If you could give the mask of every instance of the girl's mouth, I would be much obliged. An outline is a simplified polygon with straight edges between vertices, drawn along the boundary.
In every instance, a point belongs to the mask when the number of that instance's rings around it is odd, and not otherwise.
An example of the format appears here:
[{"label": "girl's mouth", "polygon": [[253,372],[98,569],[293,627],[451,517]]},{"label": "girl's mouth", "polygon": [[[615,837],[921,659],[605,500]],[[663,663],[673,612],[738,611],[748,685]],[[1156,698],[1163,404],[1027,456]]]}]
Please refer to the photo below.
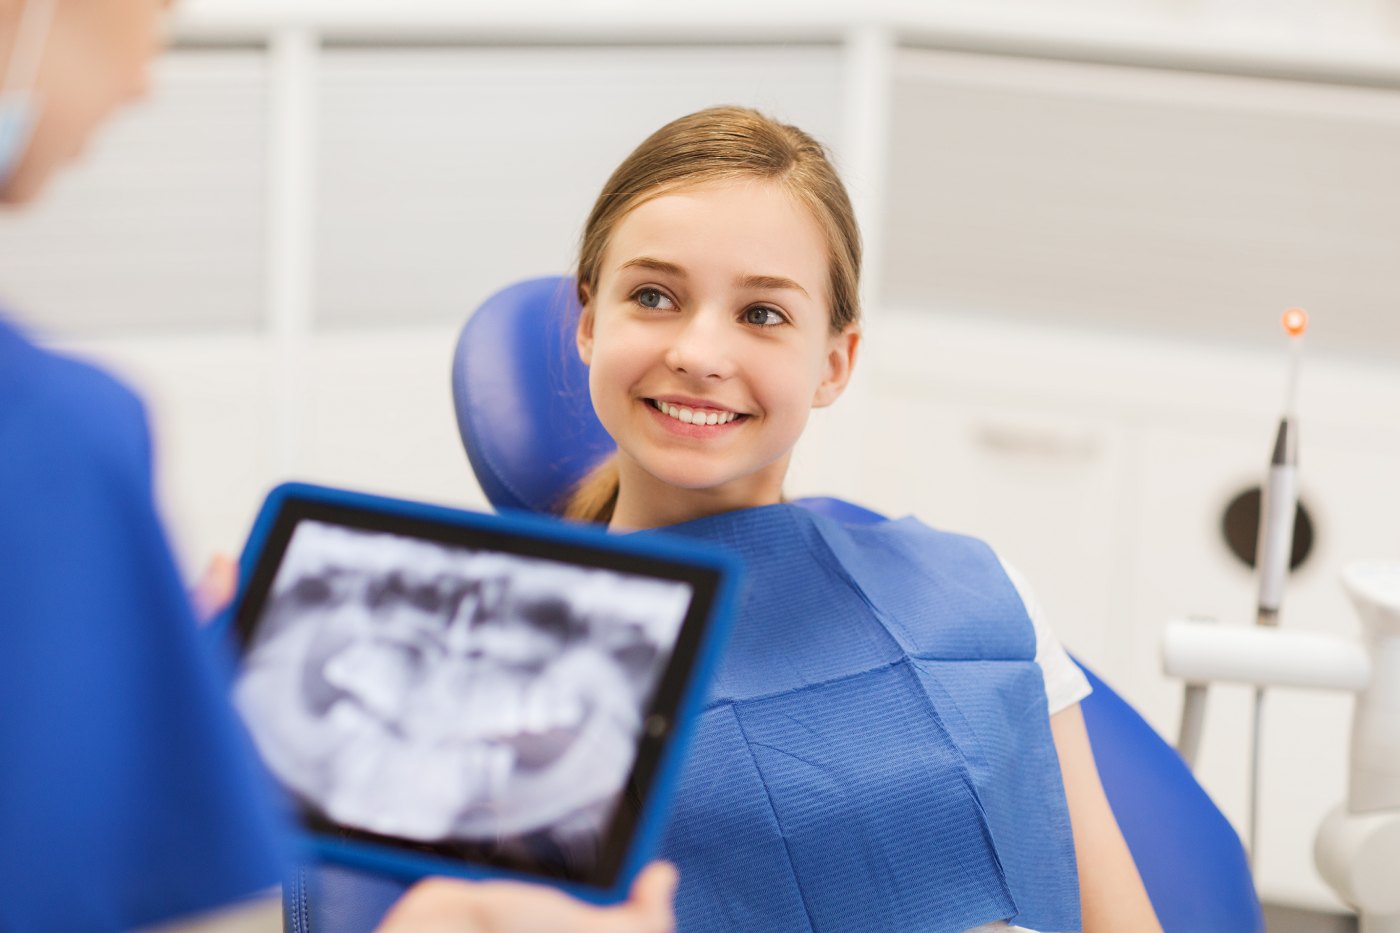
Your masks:
[{"label": "girl's mouth", "polygon": [[703,427],[708,426],[721,426],[745,419],[749,416],[727,410],[707,408],[694,408],[676,405],[655,399],[649,398],[645,400],[651,408],[679,424]]}]

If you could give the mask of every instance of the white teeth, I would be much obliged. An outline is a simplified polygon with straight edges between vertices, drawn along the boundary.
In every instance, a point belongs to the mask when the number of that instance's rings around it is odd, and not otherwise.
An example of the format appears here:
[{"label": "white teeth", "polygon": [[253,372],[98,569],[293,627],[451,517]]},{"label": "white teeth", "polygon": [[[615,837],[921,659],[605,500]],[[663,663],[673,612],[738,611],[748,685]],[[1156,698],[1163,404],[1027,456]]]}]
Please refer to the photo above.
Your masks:
[{"label": "white teeth", "polygon": [[653,401],[654,407],[671,417],[688,424],[713,425],[726,424],[738,417],[737,413],[731,412],[703,412],[672,405],[659,401]]}]

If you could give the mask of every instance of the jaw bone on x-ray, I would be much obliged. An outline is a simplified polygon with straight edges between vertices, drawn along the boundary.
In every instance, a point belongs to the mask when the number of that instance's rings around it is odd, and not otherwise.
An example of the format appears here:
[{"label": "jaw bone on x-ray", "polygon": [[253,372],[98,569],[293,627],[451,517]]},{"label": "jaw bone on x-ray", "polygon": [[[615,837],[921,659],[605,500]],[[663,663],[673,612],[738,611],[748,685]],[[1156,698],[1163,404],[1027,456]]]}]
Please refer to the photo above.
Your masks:
[{"label": "jaw bone on x-ray", "polygon": [[561,850],[588,848],[605,827],[633,761],[642,716],[689,607],[691,588],[682,583],[303,520],[293,534],[236,687],[236,700],[270,769],[309,806],[342,825],[421,842],[491,842],[545,831]]}]

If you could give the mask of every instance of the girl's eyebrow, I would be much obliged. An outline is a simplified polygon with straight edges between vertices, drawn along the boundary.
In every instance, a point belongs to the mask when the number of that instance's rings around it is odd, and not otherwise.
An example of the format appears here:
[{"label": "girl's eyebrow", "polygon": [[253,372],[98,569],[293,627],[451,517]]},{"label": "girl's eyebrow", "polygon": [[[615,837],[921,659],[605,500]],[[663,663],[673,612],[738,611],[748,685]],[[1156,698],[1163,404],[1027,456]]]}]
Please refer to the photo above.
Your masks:
[{"label": "girl's eyebrow", "polygon": [[799,291],[804,295],[808,295],[807,290],[795,281],[786,277],[769,275],[751,275],[742,277],[738,280],[741,287],[746,289],[763,290],[792,290]]},{"label": "girl's eyebrow", "polygon": [[619,267],[619,271],[631,268],[640,268],[685,278],[685,271],[676,264],[649,257],[638,257],[625,262]]},{"label": "girl's eyebrow", "polygon": [[[740,288],[751,290],[792,290],[800,292],[804,295],[809,295],[806,289],[794,280],[783,276],[754,274],[740,277],[736,280]],[[619,271],[631,268],[641,268],[682,278],[686,277],[685,270],[676,264],[650,257],[637,257],[620,264]]]}]

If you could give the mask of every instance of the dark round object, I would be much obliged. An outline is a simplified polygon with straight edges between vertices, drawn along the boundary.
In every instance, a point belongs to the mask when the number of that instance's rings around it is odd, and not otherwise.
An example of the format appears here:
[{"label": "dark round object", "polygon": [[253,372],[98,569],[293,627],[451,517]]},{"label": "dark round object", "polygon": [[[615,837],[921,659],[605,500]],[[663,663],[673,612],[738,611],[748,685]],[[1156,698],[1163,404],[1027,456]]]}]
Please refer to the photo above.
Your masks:
[{"label": "dark round object", "polygon": [[[1231,553],[1250,569],[1255,567],[1260,517],[1261,487],[1253,486],[1237,494],[1227,506],[1222,518],[1222,532]],[[1312,551],[1314,543],[1314,524],[1307,507],[1300,499],[1295,516],[1294,530],[1290,560],[1290,569],[1295,570],[1307,560]]]}]

